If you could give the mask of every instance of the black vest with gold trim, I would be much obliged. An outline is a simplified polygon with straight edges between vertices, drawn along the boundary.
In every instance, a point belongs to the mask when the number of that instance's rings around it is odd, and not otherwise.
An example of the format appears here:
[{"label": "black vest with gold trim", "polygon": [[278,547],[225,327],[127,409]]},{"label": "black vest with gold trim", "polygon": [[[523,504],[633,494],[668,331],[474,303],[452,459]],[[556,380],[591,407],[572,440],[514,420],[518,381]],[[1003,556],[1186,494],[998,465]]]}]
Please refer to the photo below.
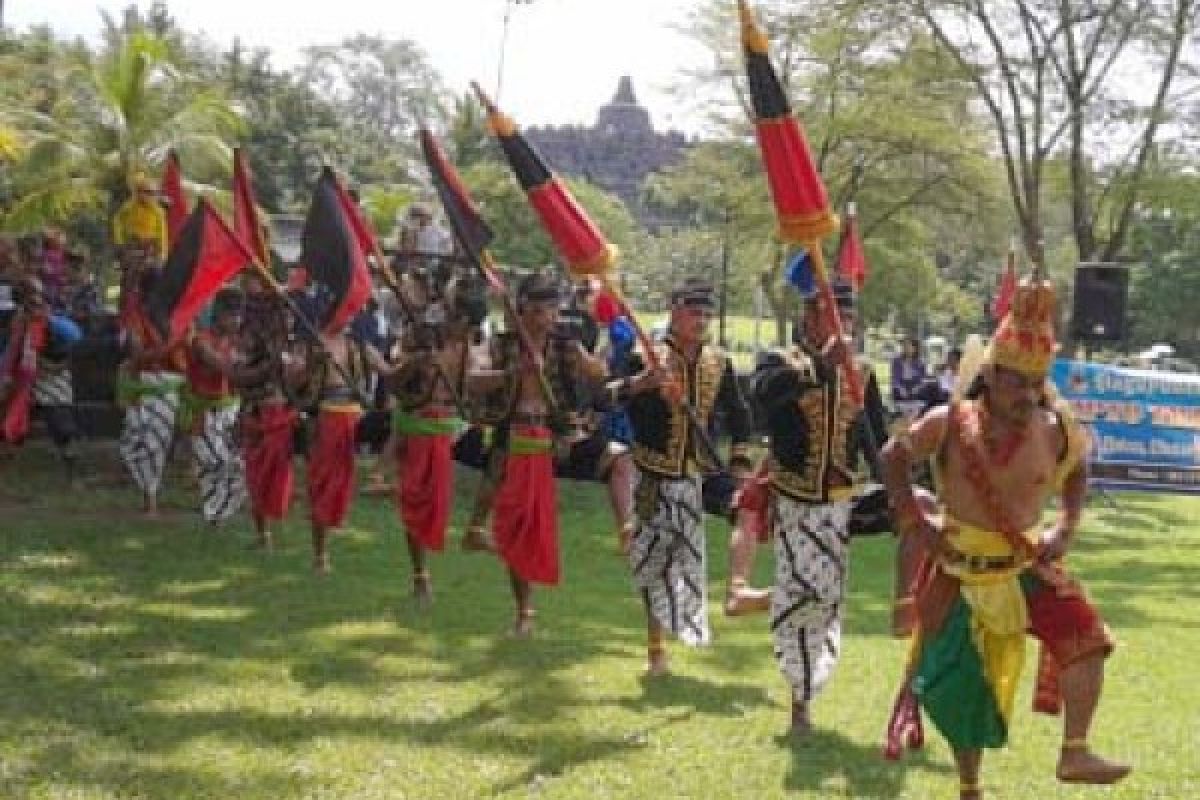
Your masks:
[{"label": "black vest with gold trim", "polygon": [[[669,403],[659,390],[642,392],[631,397],[627,406],[634,433],[633,458],[640,469],[668,478],[680,478],[695,472],[697,467],[704,473],[716,468],[705,448],[697,443],[685,410],[681,405]],[[732,380],[732,373],[726,353],[714,346],[704,345],[694,362],[689,362],[669,338],[656,346],[656,352],[661,363],[681,387],[700,424],[709,430],[724,380]],[[735,442],[744,441],[746,431],[732,431]]]},{"label": "black vest with gold trim", "polygon": [[[792,347],[784,355],[777,352],[768,355],[757,369],[753,383],[755,400],[764,411],[770,442],[769,468],[771,487],[792,498],[811,503],[828,502],[831,475],[840,473],[843,483],[854,483],[861,445],[859,422],[862,411],[856,408],[842,368],[822,364],[819,358],[799,347]],[[873,381],[873,375],[864,375],[864,382]]]}]

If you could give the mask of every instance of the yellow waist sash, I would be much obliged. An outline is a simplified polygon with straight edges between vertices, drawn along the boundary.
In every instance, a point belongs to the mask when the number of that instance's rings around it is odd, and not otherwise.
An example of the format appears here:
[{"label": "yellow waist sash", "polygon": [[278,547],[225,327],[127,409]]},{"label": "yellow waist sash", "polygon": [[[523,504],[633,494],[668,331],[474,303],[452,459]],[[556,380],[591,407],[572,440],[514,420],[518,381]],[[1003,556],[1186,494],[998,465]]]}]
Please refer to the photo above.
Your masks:
[{"label": "yellow waist sash", "polygon": [[[999,709],[1006,721],[1010,718],[1024,657],[1025,632],[1028,626],[1027,605],[1017,577],[1030,565],[1028,559],[1018,556],[1002,534],[958,521],[946,514],[946,545],[951,553],[938,558],[942,569],[960,580],[962,597],[970,609],[972,639],[982,659],[987,677],[995,695]],[[1032,543],[1037,542],[1037,529],[1030,529],[1020,534]],[[1012,566],[991,568],[984,565],[1009,560]]]}]

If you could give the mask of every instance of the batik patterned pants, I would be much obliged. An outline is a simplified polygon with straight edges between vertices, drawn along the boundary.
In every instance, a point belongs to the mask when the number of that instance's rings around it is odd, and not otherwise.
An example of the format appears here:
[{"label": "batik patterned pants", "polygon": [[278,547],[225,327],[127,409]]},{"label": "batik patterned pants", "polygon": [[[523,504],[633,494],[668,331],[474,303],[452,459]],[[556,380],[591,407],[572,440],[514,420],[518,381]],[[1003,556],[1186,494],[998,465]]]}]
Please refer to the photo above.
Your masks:
[{"label": "batik patterned pants", "polygon": [[199,470],[198,478],[202,494],[202,512],[206,522],[222,522],[238,511],[246,498],[247,492],[244,463],[235,436],[238,409],[236,404],[225,408],[213,408],[205,411],[201,431],[191,437],[192,450]]},{"label": "batik patterned pants", "polygon": [[662,479],[649,473],[639,472],[636,494],[639,525],[631,544],[630,557],[635,585],[648,605],[656,621],[688,645],[705,645],[711,640],[707,616],[707,596],[706,547],[700,476],[677,479]]},{"label": "batik patterned pants", "polygon": [[160,488],[174,432],[175,420],[179,405],[179,387],[181,380],[177,374],[164,372],[142,372],[139,377],[140,388],[135,402],[127,408],[119,446],[121,457],[134,482],[144,494],[157,494]]},{"label": "batik patterned pants", "polygon": [[807,702],[822,690],[832,674],[840,653],[841,617],[848,566],[848,523],[853,506],[852,500],[819,505],[806,504],[780,494],[775,497],[773,515],[776,555],[776,579],[771,609],[771,625],[776,657],[781,671],[792,687],[796,701]]}]

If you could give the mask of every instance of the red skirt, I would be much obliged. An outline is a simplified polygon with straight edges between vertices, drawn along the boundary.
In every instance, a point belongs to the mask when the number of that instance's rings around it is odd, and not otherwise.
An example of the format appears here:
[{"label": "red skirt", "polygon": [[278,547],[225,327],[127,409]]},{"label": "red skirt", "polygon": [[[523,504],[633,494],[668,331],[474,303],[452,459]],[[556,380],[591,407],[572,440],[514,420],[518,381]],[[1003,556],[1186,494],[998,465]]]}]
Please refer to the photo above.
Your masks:
[{"label": "red skirt", "polygon": [[551,432],[545,428],[519,425],[513,427],[509,453],[506,458],[504,473],[493,500],[493,534],[499,554],[518,577],[529,582],[556,585],[560,579],[553,455],[550,451],[525,454],[512,451],[518,440],[533,440],[551,444]]},{"label": "red skirt", "polygon": [[407,435],[398,455],[400,473],[396,496],[401,519],[408,533],[424,550],[443,551],[453,503],[453,436],[448,434]]},{"label": "red skirt", "polygon": [[342,525],[349,509],[353,493],[356,449],[355,434],[360,414],[359,410],[337,410],[322,408],[318,415],[315,438],[308,459],[308,488],[311,520],[314,524],[328,528],[336,528]]},{"label": "red skirt", "polygon": [[19,444],[25,439],[29,431],[32,400],[32,381],[20,378],[16,378],[10,385],[9,394],[0,427],[0,440],[12,444]]},{"label": "red skirt", "polygon": [[267,404],[258,409],[257,414],[243,414],[241,421],[243,450],[246,470],[246,477],[254,515],[265,519],[282,520],[287,514],[293,490],[293,427],[297,417],[296,412],[282,404]]}]

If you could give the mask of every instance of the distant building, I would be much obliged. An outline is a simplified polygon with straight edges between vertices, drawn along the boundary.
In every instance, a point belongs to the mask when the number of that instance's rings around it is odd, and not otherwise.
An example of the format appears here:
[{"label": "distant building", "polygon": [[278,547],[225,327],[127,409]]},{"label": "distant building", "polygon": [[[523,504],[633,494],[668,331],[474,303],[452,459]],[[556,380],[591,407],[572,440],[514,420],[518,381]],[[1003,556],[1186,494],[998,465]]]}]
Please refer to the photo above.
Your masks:
[{"label": "distant building", "polygon": [[648,112],[637,102],[630,76],[622,76],[613,100],[599,109],[596,123],[592,127],[574,126],[543,126],[524,129],[525,136],[544,156],[554,171],[569,176],[581,177],[618,196],[641,224],[651,229],[668,220],[658,219],[643,206],[641,194],[644,181],[652,173],[680,162],[691,143],[680,131],[654,132]]}]

